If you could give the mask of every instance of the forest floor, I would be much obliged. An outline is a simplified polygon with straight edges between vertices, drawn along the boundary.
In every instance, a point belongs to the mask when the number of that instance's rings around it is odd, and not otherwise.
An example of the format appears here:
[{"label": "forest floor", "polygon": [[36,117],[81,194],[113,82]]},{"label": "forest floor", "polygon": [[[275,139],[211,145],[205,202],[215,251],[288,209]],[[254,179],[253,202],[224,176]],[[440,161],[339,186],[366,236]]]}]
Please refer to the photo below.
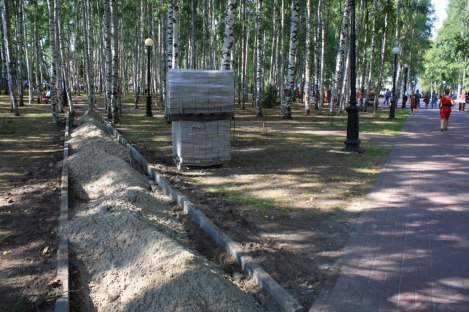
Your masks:
[{"label": "forest floor", "polygon": [[[171,158],[171,128],[163,119],[160,107],[154,110],[155,118],[144,117],[145,107],[135,108],[129,96],[124,99],[123,115],[118,128],[133,145],[201,210],[234,240],[242,244],[246,253],[250,255],[307,309],[323,288],[333,285],[338,272],[334,264],[360,212],[360,205],[376,180],[405,118],[407,110],[397,110],[397,120],[386,121],[387,112],[379,110],[377,114],[365,113],[360,114],[362,144],[367,151],[362,154],[348,154],[341,151],[345,137],[346,114],[332,117],[323,114],[303,115],[301,102],[294,104],[293,120],[287,121],[282,120],[277,107],[264,110],[264,117],[256,118],[250,105],[244,110],[236,110],[236,117],[232,124],[232,160],[220,167],[193,168],[178,172]],[[7,112],[6,97],[0,97],[1,115],[0,198],[0,298],[8,298],[0,303],[0,309],[20,311],[50,310],[60,288],[55,278],[56,236],[60,189],[60,162],[62,155],[63,131],[50,126],[49,106],[43,105],[25,106],[21,117],[13,117]],[[198,245],[201,252],[207,252],[214,247]],[[34,116],[28,116],[28,109]]]},{"label": "forest floor", "polygon": [[21,116],[15,117],[10,113],[7,96],[0,96],[0,299],[0,311],[53,311],[54,304],[62,288],[56,278],[57,268],[57,223],[60,207],[61,162],[63,158],[64,122],[57,126],[51,124],[50,105],[28,105],[19,108]]}]

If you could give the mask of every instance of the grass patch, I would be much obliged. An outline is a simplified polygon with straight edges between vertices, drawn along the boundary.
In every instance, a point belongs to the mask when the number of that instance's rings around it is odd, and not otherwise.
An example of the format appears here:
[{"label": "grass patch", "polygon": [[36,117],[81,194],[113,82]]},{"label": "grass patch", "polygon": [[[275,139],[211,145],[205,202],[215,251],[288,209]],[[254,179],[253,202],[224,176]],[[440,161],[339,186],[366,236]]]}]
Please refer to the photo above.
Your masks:
[{"label": "grass patch", "polygon": [[2,152],[0,155],[0,189],[8,187],[13,183],[19,182],[23,178],[26,171],[31,170],[30,166],[33,160],[41,159],[45,162],[50,161],[50,152],[59,152],[61,148],[61,143],[57,141],[57,137],[62,135],[63,125],[63,115],[59,126],[52,124],[52,117],[49,105],[39,104],[25,104],[25,106],[19,108],[20,116],[14,116],[10,111],[9,98],[1,94],[0,99],[0,149]]}]

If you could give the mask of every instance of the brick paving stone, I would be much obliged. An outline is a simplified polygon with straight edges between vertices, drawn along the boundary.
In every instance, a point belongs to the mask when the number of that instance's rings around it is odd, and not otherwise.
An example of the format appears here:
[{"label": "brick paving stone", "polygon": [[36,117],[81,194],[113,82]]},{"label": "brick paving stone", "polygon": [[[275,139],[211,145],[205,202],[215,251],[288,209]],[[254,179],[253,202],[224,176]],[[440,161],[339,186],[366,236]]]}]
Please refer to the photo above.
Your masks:
[{"label": "brick paving stone", "polygon": [[364,207],[356,227],[344,249],[344,255],[336,262],[342,269],[334,289],[322,292],[309,311],[359,312],[416,311],[469,311],[469,114],[457,111],[452,112],[448,132],[439,132],[439,114],[437,109],[422,109],[409,118],[393,148],[378,182]]}]

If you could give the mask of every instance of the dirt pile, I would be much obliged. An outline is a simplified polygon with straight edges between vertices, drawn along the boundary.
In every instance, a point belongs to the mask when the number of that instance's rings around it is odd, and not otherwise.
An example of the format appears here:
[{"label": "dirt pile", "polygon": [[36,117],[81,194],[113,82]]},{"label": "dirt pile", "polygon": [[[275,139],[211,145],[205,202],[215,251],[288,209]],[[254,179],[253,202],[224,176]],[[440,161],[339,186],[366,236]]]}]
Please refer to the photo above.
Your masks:
[{"label": "dirt pile", "polygon": [[89,118],[72,135],[70,142],[73,153],[67,161],[70,168],[70,175],[77,201],[67,228],[67,234],[82,268],[83,284],[87,285],[91,304],[99,311],[257,311],[262,310],[252,296],[244,293],[224,278],[221,271],[186,247],[187,236],[181,223],[171,215],[170,199],[162,194],[149,192],[148,178],[133,169],[129,162],[129,154],[127,150],[107,136],[98,123]]}]

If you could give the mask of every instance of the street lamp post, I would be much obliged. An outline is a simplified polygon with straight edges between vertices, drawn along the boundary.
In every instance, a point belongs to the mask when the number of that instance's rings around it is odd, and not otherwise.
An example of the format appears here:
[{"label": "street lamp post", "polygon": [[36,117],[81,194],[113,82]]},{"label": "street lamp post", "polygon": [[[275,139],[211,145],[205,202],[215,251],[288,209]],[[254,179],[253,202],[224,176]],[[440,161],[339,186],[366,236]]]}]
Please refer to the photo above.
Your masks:
[{"label": "street lamp post", "polygon": [[151,48],[153,44],[153,40],[151,38],[147,38],[145,41],[145,45],[147,48],[148,61],[147,74],[147,88],[146,107],[146,115],[147,117],[151,117],[153,116],[151,106],[152,105],[151,100],[150,83],[151,79],[150,74],[150,56]]},{"label": "street lamp post", "polygon": [[406,103],[408,99],[407,92],[407,85],[408,73],[409,69],[408,64],[405,64],[404,66],[405,70],[404,77],[404,87],[403,91],[402,108],[406,109]]},{"label": "street lamp post", "polygon": [[400,52],[399,48],[396,43],[392,51],[394,55],[393,77],[392,86],[392,94],[390,110],[388,119],[395,119],[396,99],[395,89],[397,70],[397,57]]},{"label": "street lamp post", "polygon": [[350,14],[350,84],[350,96],[349,105],[346,109],[348,114],[347,125],[347,140],[344,142],[345,146],[343,150],[349,152],[361,153],[365,150],[360,146],[359,131],[359,120],[358,116],[359,108],[357,107],[356,92],[356,47],[355,24],[355,0],[349,0]]}]

